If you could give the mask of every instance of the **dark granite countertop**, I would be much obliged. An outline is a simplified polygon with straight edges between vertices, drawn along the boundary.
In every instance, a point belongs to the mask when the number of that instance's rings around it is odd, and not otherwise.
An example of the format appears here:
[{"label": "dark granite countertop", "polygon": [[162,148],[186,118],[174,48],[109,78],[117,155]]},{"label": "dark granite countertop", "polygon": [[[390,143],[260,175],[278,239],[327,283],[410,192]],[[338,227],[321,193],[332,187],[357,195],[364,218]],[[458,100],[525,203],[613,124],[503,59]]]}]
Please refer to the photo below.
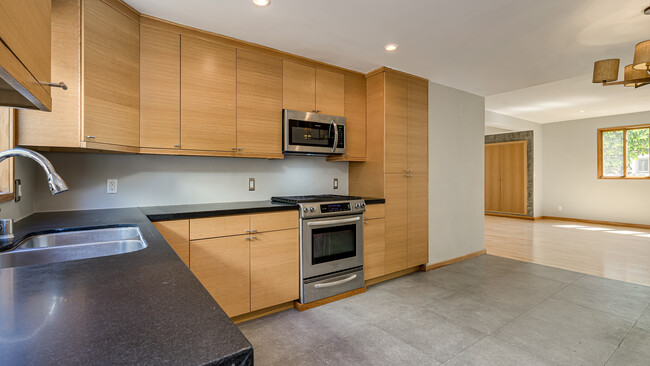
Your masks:
[{"label": "dark granite countertop", "polygon": [[124,365],[128,364],[149,365],[252,365],[252,347],[242,334],[166,242],[143,213],[138,208],[118,209],[45,213],[37,213],[15,223],[16,241],[30,233],[82,227],[96,227],[116,225],[138,225],[148,246],[144,249],[127,254],[57,263],[0,269],[0,364],[5,365],[35,365],[54,364],[77,365]]}]

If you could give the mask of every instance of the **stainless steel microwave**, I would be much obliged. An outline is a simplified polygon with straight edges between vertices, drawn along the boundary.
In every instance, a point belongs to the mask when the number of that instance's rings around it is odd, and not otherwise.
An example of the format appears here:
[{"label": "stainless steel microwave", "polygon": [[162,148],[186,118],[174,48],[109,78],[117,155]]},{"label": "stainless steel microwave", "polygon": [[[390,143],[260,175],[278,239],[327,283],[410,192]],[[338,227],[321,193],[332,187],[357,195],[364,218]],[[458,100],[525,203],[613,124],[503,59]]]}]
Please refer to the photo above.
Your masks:
[{"label": "stainless steel microwave", "polygon": [[327,115],[310,112],[305,112],[285,109],[283,112],[283,152],[286,154],[316,154],[320,155],[343,154],[346,152],[346,121],[345,117]]}]

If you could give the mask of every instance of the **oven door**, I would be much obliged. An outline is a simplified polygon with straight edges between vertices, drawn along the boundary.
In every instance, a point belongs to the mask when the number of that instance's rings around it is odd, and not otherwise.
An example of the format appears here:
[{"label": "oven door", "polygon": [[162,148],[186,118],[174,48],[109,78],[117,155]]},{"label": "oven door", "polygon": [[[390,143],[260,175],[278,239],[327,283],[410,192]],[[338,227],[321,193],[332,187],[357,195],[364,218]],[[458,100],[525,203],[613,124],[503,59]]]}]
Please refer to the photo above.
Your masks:
[{"label": "oven door", "polygon": [[301,279],[305,280],[314,277],[362,266],[364,262],[363,257],[363,214],[358,215],[338,216],[323,218],[308,219],[302,220],[301,231]]},{"label": "oven door", "polygon": [[346,152],[345,125],[345,118],[308,112],[304,112],[289,110],[284,110],[284,123],[283,127],[284,153],[311,154],[343,154]]}]

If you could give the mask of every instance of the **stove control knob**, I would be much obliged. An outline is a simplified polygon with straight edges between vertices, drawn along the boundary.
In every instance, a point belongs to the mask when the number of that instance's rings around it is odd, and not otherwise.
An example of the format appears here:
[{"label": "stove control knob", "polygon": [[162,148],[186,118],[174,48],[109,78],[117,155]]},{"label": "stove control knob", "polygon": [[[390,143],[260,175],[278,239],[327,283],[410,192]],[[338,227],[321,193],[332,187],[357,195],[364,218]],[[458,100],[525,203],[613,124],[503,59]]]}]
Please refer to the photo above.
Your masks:
[{"label": "stove control knob", "polygon": [[306,206],[304,209],[303,207],[303,212],[307,213],[308,211],[309,213],[309,210]]},{"label": "stove control knob", "polygon": [[359,208],[362,206],[358,203],[356,203],[355,206],[355,208]]},{"label": "stove control knob", "polygon": [[365,208],[366,204],[365,206],[365,203],[361,203],[361,207],[364,208]]},{"label": "stove control knob", "polygon": [[313,207],[311,207],[310,210],[311,212],[315,212],[315,208]]}]

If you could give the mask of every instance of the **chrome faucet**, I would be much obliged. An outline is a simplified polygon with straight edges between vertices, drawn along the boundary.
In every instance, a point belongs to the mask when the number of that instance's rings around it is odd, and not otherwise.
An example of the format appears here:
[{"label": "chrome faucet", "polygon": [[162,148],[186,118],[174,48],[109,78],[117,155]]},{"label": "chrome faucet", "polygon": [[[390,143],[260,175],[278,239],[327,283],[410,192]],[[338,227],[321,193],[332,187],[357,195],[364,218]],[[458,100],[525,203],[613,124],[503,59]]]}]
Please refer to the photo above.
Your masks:
[{"label": "chrome faucet", "polygon": [[[45,171],[50,191],[54,195],[67,191],[68,187],[64,180],[58,174],[49,160],[41,154],[31,150],[22,148],[15,148],[0,152],[0,162],[1,162],[8,158],[13,157],[20,156],[29,158],[37,162]],[[13,238],[13,220],[9,219],[0,220],[0,241],[5,241]]]}]

